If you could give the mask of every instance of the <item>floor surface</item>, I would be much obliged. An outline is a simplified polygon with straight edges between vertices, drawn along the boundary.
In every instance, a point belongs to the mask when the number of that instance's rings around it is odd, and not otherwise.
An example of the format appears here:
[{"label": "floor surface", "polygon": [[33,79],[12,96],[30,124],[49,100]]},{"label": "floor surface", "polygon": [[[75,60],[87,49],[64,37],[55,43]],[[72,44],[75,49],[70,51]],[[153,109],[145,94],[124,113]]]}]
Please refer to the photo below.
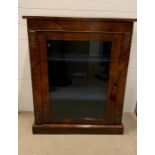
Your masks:
[{"label": "floor surface", "polygon": [[19,113],[19,155],[136,155],[136,144],[137,140],[136,127],[136,118],[135,114],[129,113],[125,113],[123,117],[123,121],[125,128],[125,130],[124,135],[33,135],[32,132],[32,126],[34,118],[33,117],[33,113],[21,113],[23,112]]}]

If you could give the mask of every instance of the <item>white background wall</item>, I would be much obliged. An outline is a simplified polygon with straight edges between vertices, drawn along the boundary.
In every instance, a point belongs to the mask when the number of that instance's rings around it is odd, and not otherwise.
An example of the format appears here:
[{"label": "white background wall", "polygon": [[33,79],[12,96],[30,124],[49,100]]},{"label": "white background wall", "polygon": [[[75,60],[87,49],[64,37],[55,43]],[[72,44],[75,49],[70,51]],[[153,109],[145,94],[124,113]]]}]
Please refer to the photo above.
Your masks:
[{"label": "white background wall", "polygon": [[[66,1],[60,0],[23,0],[19,0],[19,39],[19,77],[19,111],[33,111],[33,103],[32,94],[31,81],[30,68],[29,59],[28,46],[27,31],[26,20],[23,20],[22,17],[24,15],[30,15],[51,16],[86,17],[97,17],[106,18],[110,17],[117,18],[136,18],[136,0],[64,0]],[[137,58],[136,45],[136,34],[137,30],[136,27],[136,23],[134,23],[134,29],[132,43],[128,73],[126,87],[125,99],[124,104],[124,112],[133,112],[135,108],[137,92],[136,85],[137,85],[136,80],[136,68],[137,70],[136,62]]]}]

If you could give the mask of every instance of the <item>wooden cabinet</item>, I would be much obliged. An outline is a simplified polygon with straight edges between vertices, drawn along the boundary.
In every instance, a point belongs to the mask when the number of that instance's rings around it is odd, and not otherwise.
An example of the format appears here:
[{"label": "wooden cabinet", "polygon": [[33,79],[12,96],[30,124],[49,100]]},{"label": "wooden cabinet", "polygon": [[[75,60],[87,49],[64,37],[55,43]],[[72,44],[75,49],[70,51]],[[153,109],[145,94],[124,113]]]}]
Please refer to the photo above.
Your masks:
[{"label": "wooden cabinet", "polygon": [[124,129],[122,122],[122,118],[124,95],[127,70],[130,51],[130,46],[131,42],[133,25],[134,19],[108,19],[76,18],[42,17],[24,16],[27,20],[31,69],[33,91],[34,109],[35,121],[33,127],[33,133],[81,133],[104,134],[122,134]]}]

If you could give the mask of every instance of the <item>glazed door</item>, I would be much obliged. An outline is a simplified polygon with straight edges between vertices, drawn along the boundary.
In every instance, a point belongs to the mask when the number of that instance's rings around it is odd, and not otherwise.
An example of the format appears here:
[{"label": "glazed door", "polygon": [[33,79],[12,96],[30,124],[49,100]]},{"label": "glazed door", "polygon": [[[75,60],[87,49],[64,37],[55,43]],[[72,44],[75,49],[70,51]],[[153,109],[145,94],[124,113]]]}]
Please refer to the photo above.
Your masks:
[{"label": "glazed door", "polygon": [[117,101],[117,84],[118,72],[117,68],[119,62],[120,46],[121,36],[118,34],[96,33],[87,33],[65,32],[38,32],[41,66],[41,79],[43,110],[43,119],[45,123],[73,123],[106,124],[112,124],[113,120],[113,113],[115,105]]}]

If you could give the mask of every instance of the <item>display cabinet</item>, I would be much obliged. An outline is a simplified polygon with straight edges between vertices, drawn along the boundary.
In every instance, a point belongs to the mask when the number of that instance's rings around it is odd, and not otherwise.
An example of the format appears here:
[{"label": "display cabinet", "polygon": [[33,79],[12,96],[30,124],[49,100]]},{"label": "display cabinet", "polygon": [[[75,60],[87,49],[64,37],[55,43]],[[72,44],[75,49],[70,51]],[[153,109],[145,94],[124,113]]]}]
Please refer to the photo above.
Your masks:
[{"label": "display cabinet", "polygon": [[124,128],[122,122],[122,117],[124,96],[126,79],[127,72],[134,19],[115,19],[81,18],[49,17],[45,17],[23,16],[27,19],[30,59],[33,91],[34,111],[35,120],[33,127],[33,133],[66,133],[111,134],[122,134]]}]

